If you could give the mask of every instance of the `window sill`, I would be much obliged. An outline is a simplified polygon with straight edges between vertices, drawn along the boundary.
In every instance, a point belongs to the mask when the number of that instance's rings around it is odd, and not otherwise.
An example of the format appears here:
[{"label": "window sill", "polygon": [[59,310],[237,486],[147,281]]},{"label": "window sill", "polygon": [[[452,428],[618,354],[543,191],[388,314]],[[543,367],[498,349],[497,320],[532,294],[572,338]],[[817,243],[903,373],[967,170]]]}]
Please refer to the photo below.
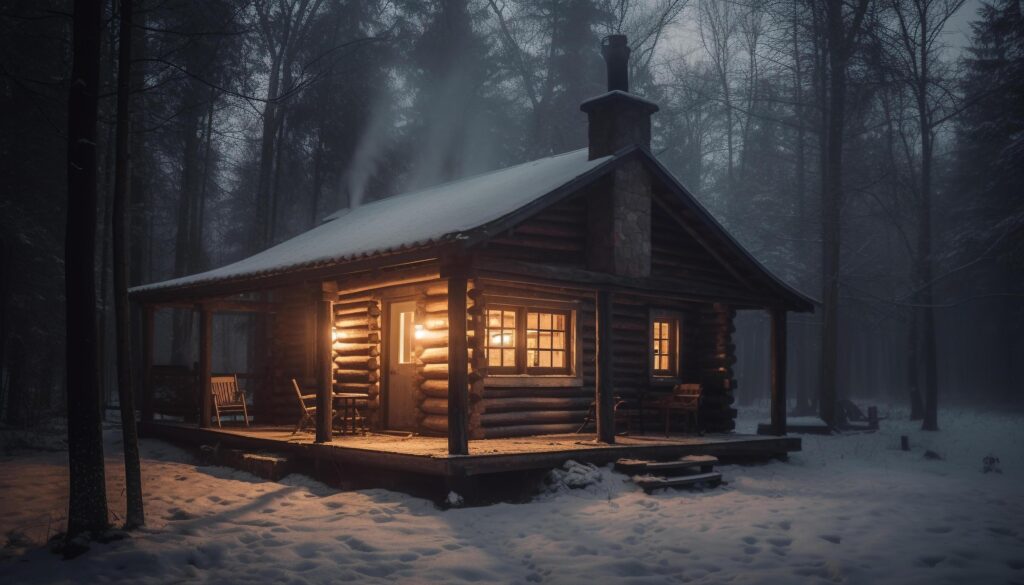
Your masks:
[{"label": "window sill", "polygon": [[570,375],[489,375],[484,380],[485,387],[511,387],[532,386],[555,387],[583,387],[583,382],[582,378]]}]

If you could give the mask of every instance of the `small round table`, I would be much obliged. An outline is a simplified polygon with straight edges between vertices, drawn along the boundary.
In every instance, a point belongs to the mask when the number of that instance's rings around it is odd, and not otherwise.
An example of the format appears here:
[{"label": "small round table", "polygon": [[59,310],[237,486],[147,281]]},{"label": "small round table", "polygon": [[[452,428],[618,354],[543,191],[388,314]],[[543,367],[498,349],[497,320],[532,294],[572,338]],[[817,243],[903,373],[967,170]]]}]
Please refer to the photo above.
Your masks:
[{"label": "small round table", "polygon": [[[368,395],[359,393],[333,393],[332,397],[336,405],[336,413],[335,418],[340,420],[340,431],[342,435],[347,433],[356,434],[358,424],[358,429],[365,432],[365,419],[359,411],[356,404],[360,400],[368,400]],[[347,425],[350,430],[346,430]]]}]

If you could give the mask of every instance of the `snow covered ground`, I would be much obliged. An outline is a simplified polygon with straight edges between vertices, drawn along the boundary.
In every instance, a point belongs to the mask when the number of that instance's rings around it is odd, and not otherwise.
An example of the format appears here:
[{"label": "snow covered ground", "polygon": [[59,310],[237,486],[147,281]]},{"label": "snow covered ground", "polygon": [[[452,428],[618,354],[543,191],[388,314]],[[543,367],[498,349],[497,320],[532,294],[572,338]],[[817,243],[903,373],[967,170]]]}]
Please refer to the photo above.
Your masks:
[{"label": "snow covered ground", "polygon": [[[879,433],[826,437],[804,436],[804,450],[785,463],[721,467],[728,486],[704,492],[670,491],[646,495],[609,468],[600,470],[601,481],[580,490],[563,488],[526,503],[442,511],[427,501],[384,490],[340,492],[296,474],[274,484],[227,468],[197,466],[189,454],[157,440],[143,442],[144,476],[149,527],[128,540],[101,545],[74,561],[62,561],[37,545],[60,527],[66,486],[64,453],[26,452],[0,458],[0,534],[9,542],[0,555],[0,583],[295,583],[361,582],[378,583],[823,583],[1024,583],[1024,418],[997,412],[943,412],[941,433],[920,433],[916,423],[887,420]],[[122,498],[118,461],[111,457],[109,482],[112,502]],[[999,458],[1002,473],[982,473],[982,459],[989,454]],[[899,451],[900,434],[910,435],[912,452]],[[740,430],[750,430],[756,419],[743,419]],[[925,449],[943,458],[925,459]]]}]

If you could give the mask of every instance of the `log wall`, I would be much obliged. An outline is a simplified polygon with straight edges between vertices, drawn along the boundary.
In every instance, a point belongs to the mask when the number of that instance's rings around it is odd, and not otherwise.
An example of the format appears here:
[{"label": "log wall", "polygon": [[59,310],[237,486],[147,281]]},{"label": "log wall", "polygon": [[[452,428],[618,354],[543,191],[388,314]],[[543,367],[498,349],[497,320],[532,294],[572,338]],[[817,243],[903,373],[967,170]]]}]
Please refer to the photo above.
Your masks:
[{"label": "log wall", "polygon": [[[417,429],[421,434],[446,435],[448,430],[448,329],[449,321],[447,297],[447,282],[437,281],[423,287],[417,300],[416,322],[423,327],[416,341],[417,388],[414,397],[417,408]],[[470,280],[467,298],[467,329],[469,340],[469,413],[468,430],[470,439],[482,438],[480,414],[480,400],[483,390],[481,373],[479,367],[482,363],[482,355],[477,342],[480,338],[477,333],[482,327],[478,317],[477,293],[474,282]]]},{"label": "log wall", "polygon": [[[539,291],[535,288],[492,281],[480,281],[476,299],[485,303],[488,296],[521,299],[521,304],[529,305],[531,300],[554,300],[576,303],[573,338],[578,340],[573,347],[580,355],[573,355],[582,385],[571,386],[555,383],[546,386],[542,378],[534,377],[523,378],[523,384],[518,386],[505,385],[513,382],[514,378],[502,377],[503,385],[487,384],[485,379],[483,394],[479,409],[483,438],[491,438],[574,432],[583,421],[594,397],[596,368],[595,355],[594,300],[592,295],[553,291]],[[477,359],[481,365],[485,363],[482,350]],[[483,337],[483,324],[481,320],[478,335]]]},{"label": "log wall", "polygon": [[587,263],[587,247],[588,215],[585,197],[574,197],[550,207],[520,224],[510,233],[493,238],[485,245],[485,254],[525,261],[533,261],[584,268]]},{"label": "log wall", "polygon": [[334,339],[332,347],[334,387],[334,392],[366,393],[369,397],[363,415],[367,417],[371,428],[379,428],[381,419],[380,381],[381,373],[381,299],[373,293],[340,291],[333,307],[334,325]]},{"label": "log wall", "polygon": [[747,290],[741,283],[720,264],[661,207],[656,202],[653,207],[652,220],[652,249],[651,253],[652,275],[684,279],[690,281],[728,289],[740,286]]}]

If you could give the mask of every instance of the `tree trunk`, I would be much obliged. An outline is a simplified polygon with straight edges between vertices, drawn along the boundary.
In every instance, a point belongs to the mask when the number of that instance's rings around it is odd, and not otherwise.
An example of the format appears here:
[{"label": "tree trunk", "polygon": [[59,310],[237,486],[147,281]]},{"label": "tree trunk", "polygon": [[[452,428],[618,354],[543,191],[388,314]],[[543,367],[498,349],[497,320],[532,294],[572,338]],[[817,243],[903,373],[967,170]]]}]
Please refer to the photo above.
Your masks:
[{"label": "tree trunk", "polygon": [[273,165],[275,158],[275,140],[277,133],[277,115],[278,105],[276,101],[279,90],[282,54],[273,57],[268,82],[267,102],[264,107],[259,170],[258,174],[256,207],[258,224],[254,234],[253,251],[259,251],[268,247],[271,240],[271,195],[271,190],[273,175]]},{"label": "tree trunk", "polygon": [[[68,194],[65,252],[66,338],[66,395],[69,473],[69,495],[67,537],[69,544],[81,534],[102,532],[108,528],[108,520],[99,391],[98,385],[95,274],[95,239],[97,204],[97,167],[96,152],[101,19],[104,5],[98,0],[80,0],[74,3],[73,30],[73,60],[68,102],[67,188]],[[66,556],[82,551],[79,545],[65,548]]]},{"label": "tree trunk", "polygon": [[822,201],[822,302],[823,306],[822,351],[822,384],[819,408],[821,418],[832,426],[837,422],[838,374],[838,354],[840,250],[840,211],[842,203],[842,146],[845,106],[847,56],[843,48],[844,38],[842,4],[839,0],[830,0],[826,13],[826,27],[828,38],[829,89],[828,94],[827,134]]},{"label": "tree trunk", "polygon": [[119,55],[118,60],[116,133],[116,160],[115,183],[112,214],[112,239],[118,387],[126,480],[127,510],[125,528],[129,530],[145,524],[138,439],[136,423],[132,374],[130,308],[128,297],[129,261],[127,250],[127,205],[130,189],[131,164],[130,151],[131,129],[130,91],[131,77],[131,48],[133,0],[121,0]]}]

